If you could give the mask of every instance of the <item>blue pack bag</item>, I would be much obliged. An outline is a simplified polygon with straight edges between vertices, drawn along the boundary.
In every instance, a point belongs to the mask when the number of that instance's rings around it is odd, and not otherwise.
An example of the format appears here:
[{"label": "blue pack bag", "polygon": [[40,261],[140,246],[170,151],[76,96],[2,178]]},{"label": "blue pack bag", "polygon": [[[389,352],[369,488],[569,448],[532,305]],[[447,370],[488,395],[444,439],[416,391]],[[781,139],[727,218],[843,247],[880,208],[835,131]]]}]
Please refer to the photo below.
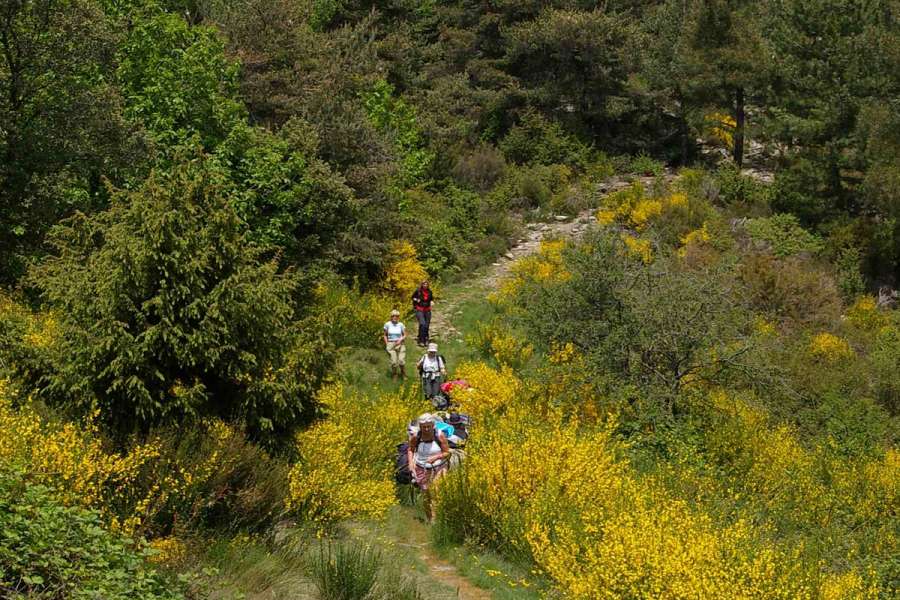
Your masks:
[{"label": "blue pack bag", "polygon": [[455,428],[451,425],[445,422],[437,421],[435,424],[435,431],[444,434],[448,438],[454,434]]}]

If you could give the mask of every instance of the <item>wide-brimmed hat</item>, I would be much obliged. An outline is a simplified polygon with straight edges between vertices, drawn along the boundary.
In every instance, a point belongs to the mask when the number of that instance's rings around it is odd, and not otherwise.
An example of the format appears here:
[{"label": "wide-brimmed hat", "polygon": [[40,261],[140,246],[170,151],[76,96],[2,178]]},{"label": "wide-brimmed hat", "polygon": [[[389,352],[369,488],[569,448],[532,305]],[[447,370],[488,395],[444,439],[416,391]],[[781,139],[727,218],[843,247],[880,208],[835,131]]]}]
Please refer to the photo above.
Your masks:
[{"label": "wide-brimmed hat", "polygon": [[391,311],[390,316],[400,316],[401,312],[398,310],[395,309]]},{"label": "wide-brimmed hat", "polygon": [[469,424],[469,417],[466,415],[460,414],[456,412],[451,412],[447,420],[448,423],[454,426],[464,426]]},{"label": "wide-brimmed hat", "polygon": [[438,351],[438,347],[436,343],[429,343],[427,347],[427,351],[430,352],[436,352]]}]

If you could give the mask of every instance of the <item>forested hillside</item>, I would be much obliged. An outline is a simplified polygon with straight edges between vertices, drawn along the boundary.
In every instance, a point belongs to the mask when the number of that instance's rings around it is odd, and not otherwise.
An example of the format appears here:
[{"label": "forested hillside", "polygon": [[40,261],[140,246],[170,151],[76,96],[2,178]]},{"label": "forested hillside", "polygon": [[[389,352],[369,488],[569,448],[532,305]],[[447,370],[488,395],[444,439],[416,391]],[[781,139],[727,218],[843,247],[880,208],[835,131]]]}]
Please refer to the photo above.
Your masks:
[{"label": "forested hillside", "polygon": [[[427,410],[414,375],[410,294],[426,278],[435,283],[436,338],[453,372],[475,388],[458,402],[475,423],[466,463],[439,485],[429,544],[454,560],[461,573],[499,598],[770,598],[895,598],[900,591],[900,280],[900,2],[893,0],[350,1],[346,0],[1,0],[0,25],[0,598],[441,597],[427,573],[408,574],[390,531],[423,514],[414,497],[393,482],[394,456],[410,418]],[[409,328],[409,381],[391,383],[380,332],[395,307]],[[387,543],[360,552],[359,533],[387,522]],[[533,257],[508,252],[542,227],[547,238]],[[591,222],[554,239],[550,225],[578,217]],[[483,269],[508,261],[510,275],[498,282]]]}]

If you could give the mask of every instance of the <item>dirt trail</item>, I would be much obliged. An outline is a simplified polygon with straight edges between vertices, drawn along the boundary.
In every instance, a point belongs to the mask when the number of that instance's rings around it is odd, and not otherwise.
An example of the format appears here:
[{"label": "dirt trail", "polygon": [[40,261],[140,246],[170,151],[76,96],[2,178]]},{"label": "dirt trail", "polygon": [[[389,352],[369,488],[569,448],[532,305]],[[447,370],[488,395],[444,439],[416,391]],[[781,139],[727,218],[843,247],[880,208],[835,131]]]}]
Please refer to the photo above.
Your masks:
[{"label": "dirt trail", "polygon": [[407,526],[403,532],[403,539],[396,542],[415,552],[420,560],[427,566],[429,577],[438,582],[455,590],[457,600],[491,600],[492,593],[475,586],[458,572],[455,566],[437,556],[432,550],[428,538],[429,534],[425,525],[411,515],[406,516]]},{"label": "dirt trail", "polygon": [[[595,209],[586,209],[574,217],[557,215],[548,223],[530,223],[526,225],[525,235],[509,250],[479,276],[469,281],[465,287],[469,290],[496,289],[499,283],[511,270],[513,263],[522,258],[535,253],[544,239],[564,237],[568,238],[579,237],[594,220]],[[445,341],[462,335],[452,324],[453,316],[458,312],[460,301],[466,298],[457,295],[443,298],[436,304],[431,326],[432,336],[439,341]],[[630,181],[615,177],[597,186],[597,191],[604,196],[629,186],[634,181],[638,181],[648,188],[653,184],[655,177],[637,177]],[[674,177],[666,172],[665,179],[670,180]]]},{"label": "dirt trail", "polygon": [[[463,288],[448,296],[440,298],[433,315],[431,329],[435,339],[443,341],[461,337],[461,332],[453,326],[452,319],[459,314],[463,301],[497,288],[501,280],[508,275],[515,261],[538,252],[542,240],[552,238],[576,238],[581,236],[594,220],[595,209],[587,209],[575,216],[559,215],[546,223],[530,223],[526,225],[525,233],[512,248],[490,266],[468,281]],[[458,572],[454,566],[436,555],[431,548],[426,526],[409,513],[404,513],[404,529],[392,540],[394,544],[410,549],[428,568],[430,578],[455,590],[459,600],[489,600],[492,596],[491,592],[476,587]],[[629,186],[631,182],[617,177],[596,186],[599,194],[606,195]],[[654,177],[637,177],[633,181],[639,181],[646,187],[652,186]],[[665,178],[670,181],[672,176],[667,173]]]},{"label": "dirt trail", "polygon": [[[491,600],[492,592],[477,587],[460,573],[456,567],[436,554],[431,545],[429,529],[416,515],[414,509],[404,506],[391,519],[389,524],[384,524],[373,528],[371,524],[358,523],[350,526],[349,531],[355,539],[368,543],[372,542],[395,550],[391,553],[399,562],[414,561],[426,567],[427,572],[418,575],[420,593],[430,600]],[[399,565],[404,572],[403,565]]]}]

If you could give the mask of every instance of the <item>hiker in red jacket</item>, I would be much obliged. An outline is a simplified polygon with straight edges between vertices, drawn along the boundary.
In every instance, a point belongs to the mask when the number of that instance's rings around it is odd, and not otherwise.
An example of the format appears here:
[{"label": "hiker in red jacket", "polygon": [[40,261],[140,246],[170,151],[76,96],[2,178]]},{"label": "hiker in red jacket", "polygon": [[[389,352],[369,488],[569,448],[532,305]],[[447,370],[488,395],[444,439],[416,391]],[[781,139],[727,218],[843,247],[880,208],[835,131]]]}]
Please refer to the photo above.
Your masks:
[{"label": "hiker in red jacket", "polygon": [[426,346],[430,340],[429,332],[431,317],[432,306],[434,303],[434,297],[427,280],[422,282],[412,295],[412,302],[418,324],[417,346]]}]

